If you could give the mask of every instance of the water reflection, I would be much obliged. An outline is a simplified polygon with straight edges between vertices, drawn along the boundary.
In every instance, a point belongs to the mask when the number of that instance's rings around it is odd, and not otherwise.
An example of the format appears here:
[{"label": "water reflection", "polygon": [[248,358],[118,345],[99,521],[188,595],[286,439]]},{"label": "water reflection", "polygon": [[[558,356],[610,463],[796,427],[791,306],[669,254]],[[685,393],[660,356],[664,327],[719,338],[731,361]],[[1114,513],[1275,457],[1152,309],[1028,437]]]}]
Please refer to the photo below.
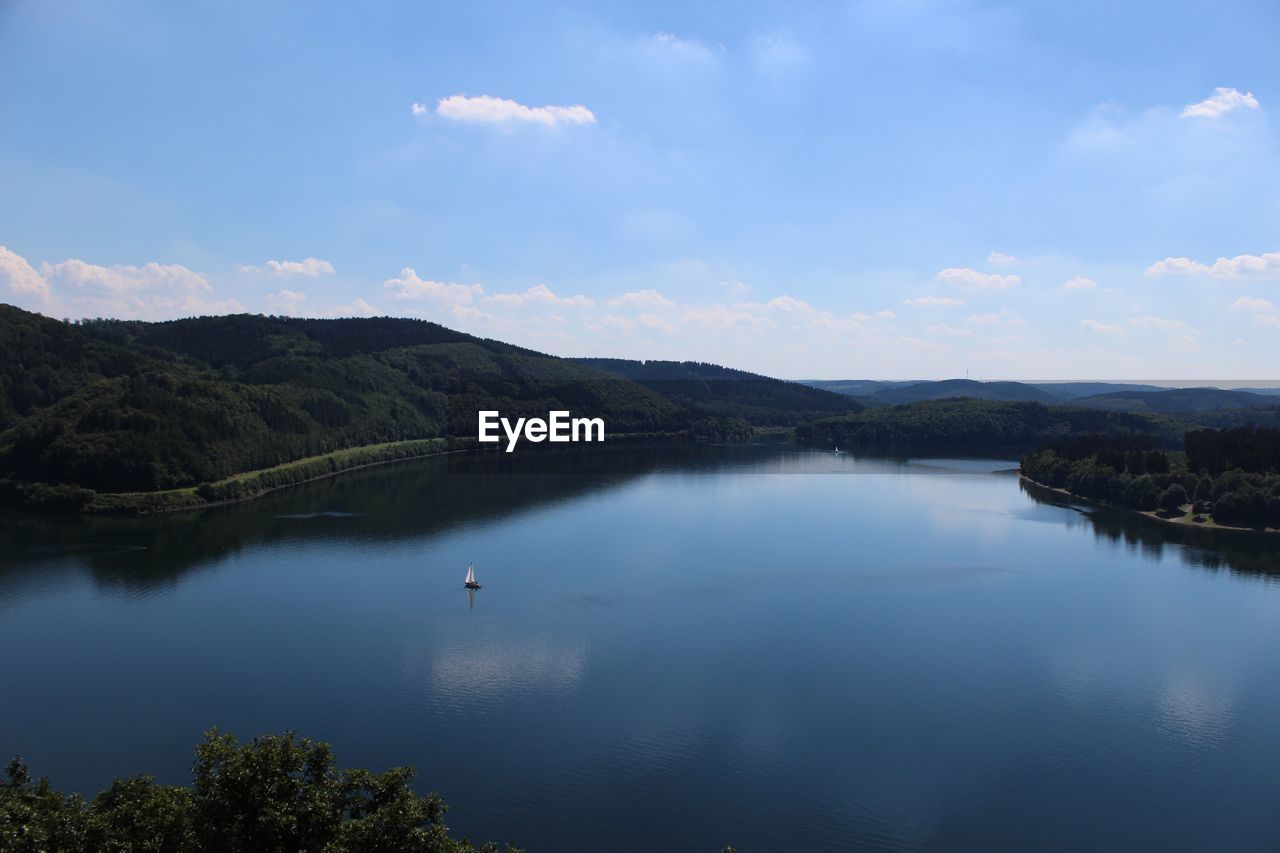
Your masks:
[{"label": "water reflection", "polygon": [[1024,480],[1019,482],[1021,490],[1039,505],[1073,509],[1089,525],[1098,538],[1151,560],[1161,560],[1171,548],[1186,565],[1210,571],[1227,571],[1261,578],[1269,582],[1280,582],[1280,536],[1249,531],[1230,531],[1168,523],[1127,510],[1081,501]]},{"label": "water reflection", "polygon": [[1214,745],[1225,737],[1230,726],[1233,707],[1232,697],[1229,690],[1202,677],[1184,674],[1165,684],[1159,695],[1158,716],[1160,728],[1184,746],[1202,748]]},{"label": "water reflection", "polygon": [[50,573],[73,568],[88,571],[97,586],[142,594],[171,587],[183,575],[205,569],[234,554],[263,545],[284,546],[299,542],[363,540],[375,544],[401,538],[437,534],[476,522],[499,519],[615,487],[660,468],[677,465],[690,454],[687,448],[619,448],[592,452],[510,456],[499,454],[455,455],[357,471],[276,493],[249,503],[191,513],[173,513],[134,517],[65,517],[16,514],[0,517],[0,604]]},{"label": "water reflection", "polygon": [[580,644],[571,644],[543,637],[518,639],[493,637],[480,640],[448,641],[410,656],[406,662],[406,672],[412,678],[419,679],[435,699],[442,699],[451,705],[485,703],[521,691],[531,691],[543,694],[561,692],[572,688],[581,678],[586,669],[586,652]]}]

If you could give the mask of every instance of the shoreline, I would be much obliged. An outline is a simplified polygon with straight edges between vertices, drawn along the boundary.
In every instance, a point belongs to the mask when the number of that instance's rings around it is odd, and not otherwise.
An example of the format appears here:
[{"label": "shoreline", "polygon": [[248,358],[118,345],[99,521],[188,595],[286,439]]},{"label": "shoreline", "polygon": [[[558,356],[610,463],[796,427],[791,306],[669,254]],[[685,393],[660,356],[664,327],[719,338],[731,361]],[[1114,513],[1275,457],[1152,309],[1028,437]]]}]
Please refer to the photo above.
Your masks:
[{"label": "shoreline", "polygon": [[1208,530],[1235,533],[1270,534],[1280,534],[1280,529],[1272,528],[1257,528],[1223,525],[1210,519],[1203,522],[1196,522],[1190,517],[1194,514],[1189,511],[1177,516],[1162,516],[1156,511],[1147,511],[1099,499],[1082,496],[1065,489],[1046,485],[1026,475],[1019,468],[1018,473],[1019,479],[1042,489],[1071,498],[1073,500],[1113,509],[1117,509],[1136,514],[1164,523],[1196,530]]},{"label": "shoreline", "polygon": [[301,459],[268,468],[240,473],[214,483],[152,492],[96,493],[96,498],[75,515],[141,515],[201,510],[245,503],[274,492],[338,476],[345,473],[396,463],[467,452],[474,448],[448,449],[446,443],[443,448],[404,456],[392,456],[321,472],[299,479],[267,486],[242,495],[208,501],[199,496],[199,490],[205,486],[216,488],[305,467],[329,463],[345,454],[368,452],[375,448],[389,449],[420,443],[447,442],[447,439],[418,439],[399,442],[366,445]]},{"label": "shoreline", "polygon": [[[20,511],[39,515],[122,516],[197,511],[245,503],[278,491],[334,477],[346,473],[390,464],[485,450],[473,441],[439,437],[428,439],[414,439],[346,448],[317,456],[307,457],[267,468],[238,473],[218,481],[179,488],[142,492],[101,492],[85,489],[91,496],[77,509],[59,511],[30,505],[13,504]],[[647,443],[665,444],[688,437],[679,433],[621,433],[612,437],[614,442],[626,444]],[[380,454],[386,456],[337,467],[345,457]],[[201,492],[209,493],[230,492],[227,496],[210,499]],[[426,450],[398,456],[396,451],[409,448]],[[308,468],[316,468],[314,472],[292,479],[290,475],[304,472]],[[459,442],[472,444],[457,448]],[[607,444],[601,443],[595,447],[602,448]]]}]

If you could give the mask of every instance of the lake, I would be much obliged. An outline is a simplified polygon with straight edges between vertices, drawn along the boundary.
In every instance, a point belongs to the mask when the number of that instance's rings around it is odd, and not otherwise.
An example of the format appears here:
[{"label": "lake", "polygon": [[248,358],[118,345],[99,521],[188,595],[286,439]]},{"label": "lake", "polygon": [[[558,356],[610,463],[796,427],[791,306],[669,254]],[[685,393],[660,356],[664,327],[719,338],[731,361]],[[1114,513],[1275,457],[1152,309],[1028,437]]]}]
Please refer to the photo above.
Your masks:
[{"label": "lake", "polygon": [[[289,729],[332,743],[343,766],[416,765],[421,789],[443,794],[455,834],[513,842],[531,851],[780,850],[1276,850],[1280,840],[1280,542],[1256,535],[1183,530],[1124,512],[1086,507],[1018,481],[1013,459],[880,459],[770,447],[461,455],[365,470],[200,515],[107,519],[5,517],[0,523],[0,754],[20,753],[59,788],[94,793],[117,775],[154,774],[163,782],[184,783],[200,733],[214,725],[243,737]],[[470,596],[461,586],[470,561],[485,588]]]}]

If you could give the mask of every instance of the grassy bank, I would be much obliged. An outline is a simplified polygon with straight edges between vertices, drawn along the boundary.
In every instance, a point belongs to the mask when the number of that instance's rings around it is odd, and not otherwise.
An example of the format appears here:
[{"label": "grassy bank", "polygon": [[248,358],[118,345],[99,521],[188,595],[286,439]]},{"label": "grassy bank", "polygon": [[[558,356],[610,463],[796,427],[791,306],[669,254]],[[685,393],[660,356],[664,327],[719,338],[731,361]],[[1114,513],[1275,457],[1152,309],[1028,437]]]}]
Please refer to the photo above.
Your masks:
[{"label": "grassy bank", "polygon": [[1234,526],[1216,522],[1213,518],[1196,512],[1193,504],[1189,503],[1167,510],[1146,510],[1104,499],[1083,495],[1061,487],[1056,487],[1037,480],[1019,471],[1019,478],[1032,486],[1082,502],[1126,511],[1166,523],[1202,529],[1238,532],[1261,533],[1280,533],[1280,528]]},{"label": "grassy bank", "polygon": [[137,493],[96,493],[82,510],[87,512],[134,513],[195,509],[253,499],[269,492],[353,470],[444,453],[471,443],[441,438],[382,443],[340,450],[255,471],[246,472],[218,481],[189,488]]},{"label": "grassy bank", "polygon": [[[140,514],[203,509],[247,501],[277,490],[373,466],[481,448],[475,439],[468,437],[409,440],[366,445],[305,458],[263,469],[239,473],[217,481],[177,489],[131,492],[102,492],[70,485],[0,481],[0,502],[34,512],[120,514]],[[672,432],[637,432],[610,435],[608,444],[688,444],[707,440],[689,431]],[[756,430],[751,437],[784,440],[791,434],[786,430]],[[530,445],[525,452],[536,452],[540,445]]]},{"label": "grassy bank", "polygon": [[248,500],[276,490],[336,475],[343,472],[474,447],[474,440],[434,438],[381,443],[339,450],[262,469],[244,472],[216,481],[183,488],[140,492],[108,493],[74,486],[6,481],[2,483],[4,503],[39,512],[133,514],[198,509]]}]

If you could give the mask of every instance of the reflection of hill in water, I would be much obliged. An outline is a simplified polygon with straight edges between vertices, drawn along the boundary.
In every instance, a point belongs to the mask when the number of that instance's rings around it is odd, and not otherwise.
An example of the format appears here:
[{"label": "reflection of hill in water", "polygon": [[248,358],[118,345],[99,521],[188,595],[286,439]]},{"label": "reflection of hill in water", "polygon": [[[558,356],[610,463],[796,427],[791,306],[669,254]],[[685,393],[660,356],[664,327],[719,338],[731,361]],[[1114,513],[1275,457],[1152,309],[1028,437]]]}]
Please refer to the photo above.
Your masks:
[{"label": "reflection of hill in water", "polygon": [[690,467],[692,450],[668,447],[632,448],[622,447],[580,452],[458,454],[367,469],[281,491],[244,504],[196,512],[134,517],[93,517],[12,516],[0,519],[0,599],[7,597],[6,588],[23,587],[57,573],[88,569],[97,583],[141,590],[174,582],[184,574],[245,548],[280,542],[360,539],[375,542],[437,534],[458,526],[522,512],[607,489],[663,467]]},{"label": "reflection of hill in water", "polygon": [[1244,574],[1280,579],[1280,536],[1242,531],[1228,531],[1167,523],[1127,510],[1095,504],[1070,497],[1021,479],[1021,489],[1037,503],[1076,509],[1090,524],[1097,537],[1138,549],[1154,557],[1162,556],[1168,546],[1177,546],[1183,562],[1194,567],[1215,571],[1223,569]]}]

